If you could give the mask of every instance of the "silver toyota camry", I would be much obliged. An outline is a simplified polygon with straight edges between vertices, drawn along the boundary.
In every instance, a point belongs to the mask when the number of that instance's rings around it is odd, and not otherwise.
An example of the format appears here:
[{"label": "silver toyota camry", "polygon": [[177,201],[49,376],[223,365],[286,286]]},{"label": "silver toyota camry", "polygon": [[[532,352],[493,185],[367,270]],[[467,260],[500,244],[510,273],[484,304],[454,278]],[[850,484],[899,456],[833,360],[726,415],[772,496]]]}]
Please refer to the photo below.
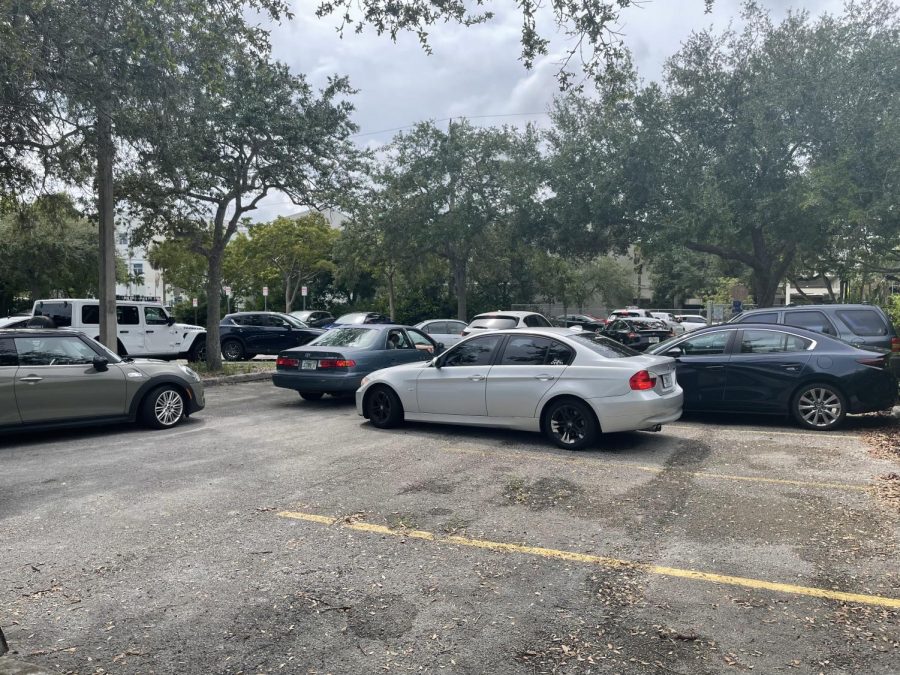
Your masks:
[{"label": "silver toyota camry", "polygon": [[475,334],[434,359],[375,371],[363,379],[356,393],[357,411],[378,428],[393,428],[405,420],[507,428],[542,432],[559,447],[577,450],[595,445],[601,433],[656,429],[681,417],[683,393],[675,378],[675,361],[667,357],[643,355],[604,337],[565,328],[519,329]]}]

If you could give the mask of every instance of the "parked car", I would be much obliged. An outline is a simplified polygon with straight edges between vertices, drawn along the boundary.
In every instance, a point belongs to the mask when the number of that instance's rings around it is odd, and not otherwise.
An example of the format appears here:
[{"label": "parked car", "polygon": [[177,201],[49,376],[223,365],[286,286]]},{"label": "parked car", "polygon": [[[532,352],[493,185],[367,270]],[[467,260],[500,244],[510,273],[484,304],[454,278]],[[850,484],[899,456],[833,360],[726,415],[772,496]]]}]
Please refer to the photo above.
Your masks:
[{"label": "parked car", "polygon": [[629,318],[614,319],[597,334],[607,337],[638,351],[642,351],[671,337],[673,332],[665,323],[660,320],[652,318],[635,317]]},{"label": "parked car", "polygon": [[464,330],[462,334],[466,336],[476,332],[487,330],[497,330],[519,328],[553,327],[548,319],[539,313],[524,311],[498,311],[476,315]]},{"label": "parked car", "polygon": [[804,427],[816,430],[830,430],[840,426],[846,414],[877,411],[890,408],[897,398],[897,381],[887,369],[888,352],[874,348],[861,349],[818,332],[794,327],[754,323],[712,326],[669,340],[648,350],[650,354],[675,357],[677,364],[677,378],[684,391],[685,410],[783,414],[790,414]]},{"label": "parked car", "polygon": [[324,333],[324,329],[310,327],[291,315],[275,312],[237,312],[225,316],[220,323],[220,340],[223,357],[228,361],[238,361],[252,358],[259,354],[276,355],[286,349],[307,344]]},{"label": "parked car", "polygon": [[650,315],[654,318],[661,320],[669,327],[674,335],[679,335],[685,333],[686,329],[676,318],[673,314],[666,312],[651,311]]},{"label": "parked car", "polygon": [[709,324],[704,317],[694,314],[679,314],[674,316],[681,324],[685,328],[685,332],[690,332],[702,328],[707,327]]},{"label": "parked car", "polygon": [[835,304],[776,307],[748,310],[731,319],[728,323],[761,323],[780,324],[801,327],[838,338],[855,345],[877,347],[900,352],[900,339],[886,314],[880,307],[861,304]]},{"label": "parked car", "polygon": [[617,309],[610,313],[607,319],[607,324],[618,318],[644,318],[653,319],[653,317],[648,310],[632,307],[633,308]]},{"label": "parked car", "polygon": [[344,325],[369,324],[393,324],[394,322],[388,317],[382,314],[374,312],[356,312],[342,315],[335,320],[331,324],[327,324],[324,328],[331,328]]},{"label": "parked car", "polygon": [[579,450],[595,445],[601,433],[657,428],[680,418],[682,393],[675,379],[674,363],[670,358],[643,355],[596,334],[560,328],[502,330],[468,338],[431,361],[380,370],[364,378],[356,396],[357,411],[378,428],[391,428],[406,420],[510,428],[541,432],[560,448]]},{"label": "parked car", "polygon": [[330,312],[319,310],[302,310],[289,313],[308,326],[316,328],[322,328],[330,324],[334,323],[335,319]]},{"label": "parked car", "polygon": [[462,334],[465,329],[467,324],[463,321],[451,319],[439,320],[429,320],[418,323],[414,327],[424,332],[430,336],[437,342],[442,343],[447,347],[457,343],[462,339]]},{"label": "parked car", "polygon": [[32,319],[31,315],[26,315],[24,316],[18,315],[0,318],[0,328],[4,328],[8,329],[25,327],[27,323]]},{"label": "parked car", "polygon": [[273,381],[274,386],[296,390],[304,400],[318,400],[326,393],[336,395],[350,395],[358,388],[363,377],[376,370],[398,364],[429,361],[443,350],[443,346],[418,329],[392,324],[374,324],[355,326],[342,326],[332,329],[307,345],[283,351],[278,355]]},{"label": "parked car", "polygon": [[[160,302],[116,300],[117,324],[117,353],[121,356],[136,356],[166,359],[187,359],[191,361],[201,361],[206,359],[206,330],[199,326],[177,323]],[[70,328],[81,331],[99,341],[99,301],[95,299],[50,299],[35,301],[32,316],[45,316],[51,319],[57,328]]]},{"label": "parked car", "polygon": [[186,417],[204,408],[204,391],[199,376],[188,367],[156,361],[124,359],[77,330],[49,329],[0,329],[0,431],[18,431],[35,428],[108,424],[139,420],[150,427],[161,429],[173,427]]},{"label": "parked car", "polygon": [[603,328],[606,324],[605,320],[590,315],[580,314],[569,314],[555,317],[554,320],[558,326],[567,327],[577,326],[587,331],[596,331]]}]

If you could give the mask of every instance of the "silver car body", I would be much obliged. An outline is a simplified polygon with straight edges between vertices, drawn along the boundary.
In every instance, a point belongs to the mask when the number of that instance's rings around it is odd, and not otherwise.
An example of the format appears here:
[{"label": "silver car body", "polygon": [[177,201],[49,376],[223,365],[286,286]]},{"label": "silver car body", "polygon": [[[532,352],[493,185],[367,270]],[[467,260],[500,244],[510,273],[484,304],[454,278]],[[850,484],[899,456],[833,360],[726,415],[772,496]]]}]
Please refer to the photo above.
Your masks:
[{"label": "silver car body", "polygon": [[[462,332],[466,327],[466,322],[454,319],[437,319],[433,320],[429,320],[418,323],[414,327],[426,333],[437,342],[441,343],[447,348],[457,343],[463,338]],[[451,333],[451,329],[458,331]]]},{"label": "silver car body", "polygon": [[707,327],[709,325],[703,317],[696,315],[676,315],[676,317],[684,328],[687,333],[698,329]]},{"label": "silver car body", "polygon": [[665,322],[667,326],[671,329],[674,335],[680,335],[686,332],[686,327],[676,320],[675,316],[667,312],[649,312],[652,316]]},{"label": "silver car body", "polygon": [[[561,328],[531,328],[481,332],[466,338],[447,353],[471,341],[490,335],[530,335],[552,338],[575,350],[575,356],[569,365],[507,365],[435,367],[434,361],[405,365],[376,371],[365,378],[356,393],[357,411],[361,416],[367,391],[377,385],[388,385],[402,401],[405,420],[541,431],[541,415],[549,402],[561,396],[577,397],[587,403],[594,412],[603,433],[648,429],[677,420],[681,416],[683,393],[675,377],[675,362],[672,358],[643,355],[611,358],[600,355],[576,338],[577,332]],[[657,378],[653,389],[640,391],[631,389],[628,379],[645,369]]]}]

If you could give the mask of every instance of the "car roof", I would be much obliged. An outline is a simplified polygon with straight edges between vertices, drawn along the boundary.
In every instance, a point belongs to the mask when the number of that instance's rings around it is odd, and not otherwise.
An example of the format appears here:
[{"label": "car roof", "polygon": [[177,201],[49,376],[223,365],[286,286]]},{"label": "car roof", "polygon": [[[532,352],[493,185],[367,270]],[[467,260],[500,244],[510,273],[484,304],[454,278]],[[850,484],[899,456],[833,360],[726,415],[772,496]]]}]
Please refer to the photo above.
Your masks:
[{"label": "car roof", "polygon": [[69,335],[83,335],[82,331],[65,328],[0,328],[0,337],[14,337],[18,335],[23,337],[32,336],[40,336],[44,335],[48,336]]},{"label": "car roof", "polygon": [[539,314],[538,312],[528,311],[507,311],[499,310],[497,311],[487,312],[476,315],[473,319],[501,316],[506,316],[518,318]]},{"label": "car roof", "polygon": [[776,324],[764,322],[752,322],[748,321],[739,323],[726,323],[713,325],[698,329],[679,337],[697,336],[709,332],[714,332],[717,330],[740,330],[755,329],[772,330],[782,332],[794,333],[817,341],[823,338],[827,338],[834,341],[843,343],[844,342],[832,336],[819,332],[787,324]]}]

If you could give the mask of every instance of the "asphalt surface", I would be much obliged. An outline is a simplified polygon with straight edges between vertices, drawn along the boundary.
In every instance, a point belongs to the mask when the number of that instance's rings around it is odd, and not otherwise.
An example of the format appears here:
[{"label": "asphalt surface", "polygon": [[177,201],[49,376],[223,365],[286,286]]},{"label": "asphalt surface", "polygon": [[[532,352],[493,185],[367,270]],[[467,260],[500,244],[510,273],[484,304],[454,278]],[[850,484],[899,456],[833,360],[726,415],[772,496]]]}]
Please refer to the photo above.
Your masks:
[{"label": "asphalt surface", "polygon": [[207,409],[178,428],[160,433],[129,426],[0,438],[0,621],[16,657],[58,673],[375,673],[379,672],[564,673],[897,673],[900,669],[900,520],[881,508],[867,487],[872,477],[898,468],[867,456],[858,431],[883,423],[875,418],[852,420],[847,431],[815,435],[778,420],[691,419],[654,433],[613,434],[596,450],[574,454],[556,449],[536,434],[423,425],[379,432],[357,416],[351,402],[326,398],[313,404],[263,382],[209,389]]}]

